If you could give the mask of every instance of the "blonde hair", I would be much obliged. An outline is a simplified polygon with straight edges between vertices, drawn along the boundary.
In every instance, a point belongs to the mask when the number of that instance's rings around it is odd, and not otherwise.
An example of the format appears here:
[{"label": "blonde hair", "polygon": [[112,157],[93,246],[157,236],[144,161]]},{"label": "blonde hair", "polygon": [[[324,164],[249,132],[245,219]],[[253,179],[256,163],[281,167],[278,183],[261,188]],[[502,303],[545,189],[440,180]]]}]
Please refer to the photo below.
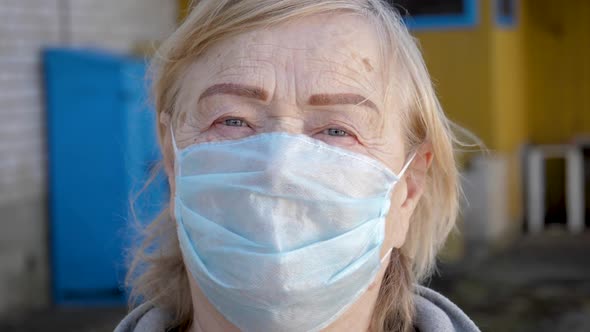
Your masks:
[{"label": "blonde hair", "polygon": [[[334,12],[352,12],[367,18],[376,25],[381,41],[383,55],[391,67],[389,80],[393,82],[395,72],[398,85],[388,90],[388,95],[403,99],[405,107],[401,110],[407,151],[415,150],[426,142],[432,146],[433,159],[425,180],[424,193],[412,215],[405,244],[391,255],[391,261],[383,279],[371,325],[374,331],[405,331],[411,329],[414,311],[412,292],[413,283],[422,281],[433,273],[437,254],[453,227],[457,216],[459,188],[458,173],[453,146],[458,141],[453,133],[453,124],[446,118],[438,101],[429,76],[416,42],[410,35],[397,11],[381,0],[203,0],[196,3],[192,11],[183,23],[161,46],[154,60],[153,96],[158,116],[168,114],[174,123],[179,117],[176,105],[184,73],[189,65],[214,43],[242,32],[270,26],[312,15]],[[168,216],[168,211],[164,211],[159,218],[142,231],[143,243],[134,253],[127,280],[132,289],[132,298],[150,302],[175,313],[175,325],[185,329],[191,324],[192,310],[188,278],[179,248],[174,222]],[[160,145],[164,148],[164,138],[168,129],[165,124],[160,124],[158,130]]]}]

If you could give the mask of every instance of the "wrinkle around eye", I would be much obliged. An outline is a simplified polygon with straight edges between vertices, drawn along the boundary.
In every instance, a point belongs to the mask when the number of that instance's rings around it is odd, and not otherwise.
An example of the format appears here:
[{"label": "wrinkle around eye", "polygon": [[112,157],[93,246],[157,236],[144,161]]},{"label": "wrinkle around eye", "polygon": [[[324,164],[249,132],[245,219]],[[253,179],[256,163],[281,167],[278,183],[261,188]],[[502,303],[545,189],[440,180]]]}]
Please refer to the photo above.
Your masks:
[{"label": "wrinkle around eye", "polygon": [[354,147],[360,145],[357,139],[353,136],[332,136],[325,134],[321,133],[313,136],[313,137],[322,141],[330,145],[339,147],[346,148]]}]

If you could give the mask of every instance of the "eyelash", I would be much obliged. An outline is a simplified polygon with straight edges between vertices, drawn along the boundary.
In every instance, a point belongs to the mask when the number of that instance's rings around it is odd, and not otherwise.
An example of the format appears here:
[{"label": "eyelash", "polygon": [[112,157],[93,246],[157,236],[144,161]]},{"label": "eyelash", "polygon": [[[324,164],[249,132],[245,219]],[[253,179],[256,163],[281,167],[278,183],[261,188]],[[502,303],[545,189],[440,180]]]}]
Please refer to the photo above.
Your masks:
[{"label": "eyelash", "polygon": [[[249,126],[245,120],[238,118],[227,118],[222,120],[222,121],[224,124],[224,125],[232,127],[240,127]],[[239,122],[239,125],[235,125],[236,122]],[[232,122],[235,124],[228,124]]]},{"label": "eyelash", "polygon": [[336,127],[332,127],[322,131],[322,133],[326,134],[330,136],[337,137],[345,137],[352,136],[348,131],[342,128]]}]

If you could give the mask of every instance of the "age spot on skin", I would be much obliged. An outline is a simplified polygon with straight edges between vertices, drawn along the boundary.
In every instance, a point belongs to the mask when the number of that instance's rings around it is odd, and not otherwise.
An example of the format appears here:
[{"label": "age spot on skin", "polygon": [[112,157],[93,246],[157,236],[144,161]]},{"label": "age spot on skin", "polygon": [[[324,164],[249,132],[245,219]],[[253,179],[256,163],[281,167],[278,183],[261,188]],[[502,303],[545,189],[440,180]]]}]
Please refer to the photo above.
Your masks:
[{"label": "age spot on skin", "polygon": [[365,58],[363,58],[362,62],[363,62],[365,69],[368,72],[372,72],[374,68],[373,67],[370,62],[369,59]]}]

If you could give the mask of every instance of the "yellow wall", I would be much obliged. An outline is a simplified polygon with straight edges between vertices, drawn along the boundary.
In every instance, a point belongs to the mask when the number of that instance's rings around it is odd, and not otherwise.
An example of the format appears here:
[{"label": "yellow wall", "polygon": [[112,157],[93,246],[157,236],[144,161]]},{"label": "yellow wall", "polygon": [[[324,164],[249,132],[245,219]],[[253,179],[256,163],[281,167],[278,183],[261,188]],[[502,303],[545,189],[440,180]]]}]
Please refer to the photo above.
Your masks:
[{"label": "yellow wall", "polygon": [[476,27],[458,30],[438,31],[418,31],[414,33],[420,40],[427,65],[432,76],[437,85],[437,92],[446,113],[451,119],[470,130],[483,140],[492,155],[505,160],[506,178],[496,180],[505,182],[507,191],[504,196],[508,217],[512,220],[519,220],[522,214],[521,184],[518,148],[529,139],[529,125],[527,119],[528,102],[526,93],[527,73],[525,66],[525,48],[523,43],[524,33],[521,27],[523,8],[517,8],[517,25],[513,27],[498,27],[495,21],[494,16],[493,0],[480,0],[480,22]]},{"label": "yellow wall", "polygon": [[527,140],[528,132],[528,126],[526,120],[526,109],[527,105],[525,84],[526,80],[526,72],[524,66],[524,55],[522,42],[523,36],[521,29],[507,28],[494,28],[492,34],[491,61],[490,66],[491,70],[492,94],[490,102],[492,106],[493,130],[493,139],[491,147],[500,152],[515,152],[521,144]]},{"label": "yellow wall", "polygon": [[469,29],[442,31],[418,31],[414,33],[420,40],[428,67],[438,87],[438,91],[442,104],[450,118],[471,130],[482,139],[493,152],[513,152],[524,143],[561,143],[569,141],[575,136],[590,133],[590,0],[571,0],[558,2],[551,0],[520,0],[519,4],[517,25],[513,28],[497,27],[493,21],[492,1],[482,0],[480,4],[480,23],[477,27]]},{"label": "yellow wall", "polygon": [[531,103],[526,116],[530,123],[531,140],[536,143],[560,143],[568,141],[574,136],[590,132],[590,1],[584,0],[553,1],[549,0],[525,1],[525,22],[524,26],[527,70],[528,74],[527,87],[527,97]]},{"label": "yellow wall", "polygon": [[495,25],[491,0],[480,0],[480,23],[477,27],[469,29],[442,31],[419,31],[414,33],[420,40],[428,67],[438,87],[438,93],[446,113],[453,120],[471,130],[483,140],[493,154],[507,159],[507,191],[506,196],[510,217],[519,217],[522,207],[520,186],[521,178],[518,149],[525,143],[540,143],[545,144],[564,143],[579,135],[590,135],[590,0],[555,1],[551,0],[519,0],[517,26],[504,28]]},{"label": "yellow wall", "polygon": [[522,187],[519,147],[528,140],[529,130],[526,115],[527,106],[526,89],[526,73],[523,41],[524,35],[521,27],[522,21],[522,8],[516,8],[516,20],[517,24],[513,27],[502,27],[494,24],[492,28],[491,49],[491,67],[492,95],[491,99],[493,124],[493,140],[490,144],[495,153],[501,154],[506,160],[506,197],[507,214],[511,220],[520,220],[522,215]]},{"label": "yellow wall", "polygon": [[191,0],[177,0],[178,4],[179,11],[178,14],[178,21],[181,22],[186,16],[188,14]]},{"label": "yellow wall", "polygon": [[493,133],[490,102],[491,94],[490,68],[488,64],[491,60],[490,33],[489,29],[490,23],[487,6],[481,6],[487,13],[480,16],[481,23],[474,28],[450,30],[436,30],[416,31],[412,33],[419,39],[428,68],[435,84],[443,107],[447,115],[457,123],[471,130],[488,144],[492,139]]},{"label": "yellow wall", "polygon": [[504,28],[496,27],[493,17],[492,1],[482,0],[480,4],[480,22],[476,27],[458,30],[438,31],[418,31],[414,33],[420,41],[430,73],[437,85],[437,91],[447,115],[453,120],[474,132],[492,151],[513,152],[526,140],[528,133],[526,118],[525,78],[523,36],[522,30],[518,28]]}]

